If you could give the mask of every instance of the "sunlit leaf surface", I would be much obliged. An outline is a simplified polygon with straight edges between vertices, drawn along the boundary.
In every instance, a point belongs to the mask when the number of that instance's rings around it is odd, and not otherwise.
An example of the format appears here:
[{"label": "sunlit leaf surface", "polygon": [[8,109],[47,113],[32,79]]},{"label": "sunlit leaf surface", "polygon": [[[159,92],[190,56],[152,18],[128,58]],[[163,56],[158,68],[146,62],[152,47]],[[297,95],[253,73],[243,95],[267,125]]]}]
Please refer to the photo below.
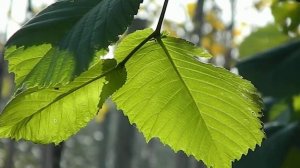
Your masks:
[{"label": "sunlit leaf surface", "polygon": [[[87,71],[83,73],[72,82],[62,87],[58,87],[41,89],[31,88],[15,96],[7,105],[0,116],[0,137],[29,140],[38,143],[58,143],[66,139],[70,136],[74,134],[87,124],[90,120],[94,118],[102,105],[103,104],[99,104],[100,94],[105,93],[104,96],[108,93],[112,94],[116,88],[116,84],[109,81],[107,81],[107,76],[101,75],[106,68],[102,65],[110,65],[111,68],[115,66],[115,60],[106,60],[104,64],[101,62],[94,65]],[[109,73],[109,75],[119,74],[118,70],[114,70]],[[114,87],[110,87],[111,84]]]},{"label": "sunlit leaf surface", "polygon": [[[126,65],[127,75],[127,80],[123,87],[116,92],[112,98],[117,104],[118,108],[124,110],[124,114],[128,116],[131,123],[136,124],[137,128],[143,133],[148,141],[154,137],[158,137],[162,142],[171,146],[175,151],[182,150],[189,155],[192,155],[199,160],[202,160],[209,166],[217,168],[230,168],[233,160],[241,158],[242,154],[246,154],[249,149],[254,149],[256,145],[261,143],[264,134],[261,130],[262,126],[259,119],[260,115],[261,105],[260,99],[251,83],[234,74],[222,68],[216,67],[212,65],[199,62],[196,56],[206,55],[206,52],[183,40],[171,37],[164,36],[161,40],[154,40],[150,41],[137,52],[129,61]],[[130,47],[136,46],[141,41],[140,37],[149,35],[152,31],[147,30],[143,31],[139,31],[125,39],[118,47],[116,54],[117,61],[128,53]]]},{"label": "sunlit leaf surface", "polygon": [[[119,39],[117,36],[123,34],[127,27],[131,22],[138,9],[142,0],[73,0],[68,0],[55,3],[48,7],[23,26],[20,30],[13,35],[6,45],[7,50],[5,58],[9,63],[10,71],[15,73],[17,77],[16,82],[18,87],[29,88],[36,86],[43,88],[53,86],[65,85],[88,69],[90,65],[99,60],[98,58],[106,53],[108,46]],[[22,66],[26,63],[26,67]]]}]

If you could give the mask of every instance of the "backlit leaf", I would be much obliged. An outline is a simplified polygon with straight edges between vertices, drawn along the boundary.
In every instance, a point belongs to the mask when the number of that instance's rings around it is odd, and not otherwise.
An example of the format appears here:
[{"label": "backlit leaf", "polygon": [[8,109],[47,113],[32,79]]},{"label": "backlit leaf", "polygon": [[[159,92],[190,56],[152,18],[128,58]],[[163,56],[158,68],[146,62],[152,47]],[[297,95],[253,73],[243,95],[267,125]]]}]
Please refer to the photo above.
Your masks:
[{"label": "backlit leaf", "polygon": [[[16,73],[16,80],[17,86],[22,86],[24,88],[28,88],[36,86],[43,88],[53,86],[65,85],[86,70],[101,56],[105,54],[109,45],[118,40],[118,36],[124,32],[136,13],[142,0],[73,0],[68,0],[55,3],[44,10],[21,28],[6,44],[7,50],[5,59],[9,60],[10,71]],[[26,68],[22,68],[22,64],[26,64]],[[20,68],[23,70],[15,70]],[[14,56],[9,55],[14,53]]]},{"label": "backlit leaf", "polygon": [[[7,105],[0,116],[0,137],[4,138],[23,139],[32,141],[38,143],[49,143],[53,142],[57,144],[77,132],[81,128],[85,126],[87,122],[94,118],[102,104],[99,104],[100,94],[103,92],[113,93],[113,89],[119,89],[115,87],[103,87],[108,86],[112,83],[106,80],[106,76],[102,75],[104,68],[101,62],[92,66],[89,70],[85,72],[70,83],[62,87],[57,87],[41,89],[33,88],[25,91],[15,96]],[[112,75],[119,72],[117,71],[112,71],[106,75]],[[113,65],[114,60],[105,60],[112,63],[108,63]]]},{"label": "backlit leaf", "polygon": [[[117,104],[118,108],[124,110],[124,114],[128,116],[130,122],[136,124],[137,128],[142,132],[148,141],[154,137],[158,137],[162,142],[171,146],[175,151],[182,150],[189,155],[193,155],[196,159],[204,161],[209,167],[220,168],[230,168],[233,160],[241,158],[242,154],[246,154],[249,149],[254,149],[256,145],[261,143],[264,134],[261,130],[262,126],[259,119],[261,107],[260,99],[251,83],[234,74],[222,68],[216,67],[212,65],[199,62],[196,56],[201,56],[201,52],[206,53],[201,49],[184,40],[166,36],[164,35],[161,40],[151,40],[138,51],[126,64],[127,76],[127,80],[123,87],[113,94],[112,98]],[[136,46],[141,40],[136,37],[146,36],[151,32],[148,30],[136,32],[136,35],[131,35],[119,45],[115,53],[117,59],[123,58],[128,52],[130,46]]]}]

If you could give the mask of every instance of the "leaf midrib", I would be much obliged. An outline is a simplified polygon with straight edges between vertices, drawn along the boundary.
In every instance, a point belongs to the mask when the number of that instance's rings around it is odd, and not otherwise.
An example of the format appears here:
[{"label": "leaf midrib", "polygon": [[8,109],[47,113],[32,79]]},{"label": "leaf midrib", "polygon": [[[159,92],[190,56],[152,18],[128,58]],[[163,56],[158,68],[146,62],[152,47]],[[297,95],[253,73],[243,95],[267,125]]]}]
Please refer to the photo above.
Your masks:
[{"label": "leaf midrib", "polygon": [[[157,41],[158,43],[165,53],[165,54],[167,57],[173,68],[180,80],[182,84],[183,84],[189,95],[192,99],[197,108],[198,111],[201,119],[203,122],[205,126],[207,131],[208,131],[208,134],[211,139],[211,140],[215,140],[212,137],[206,122],[204,120],[202,115],[196,102],[195,101],[195,100],[187,85],[183,79],[180,73],[176,67],[176,66],[167,48],[164,44],[162,40],[160,39],[162,38],[157,38]],[[218,149],[215,143],[211,143],[213,144],[213,147],[214,145],[217,151]],[[219,158],[222,159],[222,157]]]},{"label": "leaf midrib", "polygon": [[[194,104],[198,107],[197,103],[194,100],[195,100],[187,85],[183,79],[174,62],[168,50],[161,39],[156,40],[158,41],[158,43],[165,53],[165,55],[166,55],[174,70],[179,78],[181,82],[184,86],[188,92],[189,95],[193,100]],[[198,109],[200,116],[202,116],[199,110]],[[205,125],[206,127],[206,124],[204,120]]]},{"label": "leaf midrib", "polygon": [[78,90],[81,88],[82,88],[92,83],[108,74],[115,70],[115,68],[114,68],[110,70],[105,72],[98,76],[80,85],[79,86],[72,89],[61,95],[60,95],[54,99],[54,100],[44,107],[42,107],[42,108],[31,115],[27,117],[26,117],[22,120],[19,122],[17,123],[20,123],[25,120],[31,120],[31,118],[35,115],[40,113],[47,108],[57,102],[69,95]]}]

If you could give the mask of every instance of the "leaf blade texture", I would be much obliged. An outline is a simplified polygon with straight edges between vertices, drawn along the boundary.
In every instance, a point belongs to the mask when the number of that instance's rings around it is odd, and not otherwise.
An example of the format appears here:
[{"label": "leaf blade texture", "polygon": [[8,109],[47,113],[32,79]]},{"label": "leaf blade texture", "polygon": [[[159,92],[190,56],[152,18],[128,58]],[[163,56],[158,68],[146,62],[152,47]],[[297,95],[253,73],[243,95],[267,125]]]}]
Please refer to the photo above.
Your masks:
[{"label": "leaf blade texture", "polygon": [[[27,90],[15,96],[7,105],[0,116],[0,137],[5,138],[10,138],[18,140],[23,139],[32,141],[36,143],[40,143],[44,144],[53,143],[57,144],[66,139],[78,131],[87,124],[90,120],[94,118],[102,104],[99,104],[100,96],[103,92],[113,93],[113,89],[118,89],[114,85],[110,88],[111,83],[105,79],[108,78],[102,73],[107,71],[104,65],[115,66],[115,60],[104,60],[108,63],[98,63],[94,65],[87,71],[83,73],[73,81],[67,85],[59,87],[41,89],[33,88]],[[108,75],[113,75],[118,72],[111,71]]]},{"label": "leaf blade texture", "polygon": [[[16,82],[17,86],[25,89],[37,86],[41,88],[46,88],[52,86],[64,85],[68,83],[88,69],[90,65],[93,65],[95,61],[99,61],[99,57],[105,55],[108,46],[118,40],[118,36],[124,32],[133,19],[133,17],[136,13],[142,0],[130,0],[126,1],[120,0],[79,0],[77,1],[69,0],[55,3],[44,10],[26,24],[17,32],[11,38],[6,45],[7,50],[5,58],[9,63],[9,67],[14,66],[21,67],[11,59],[10,53],[14,53],[21,48],[25,51],[30,49],[30,56],[18,52],[18,59],[26,61],[31,66],[27,66],[27,72],[25,73],[12,68],[9,69],[18,76],[22,76],[21,80],[17,77]],[[33,52],[45,47],[45,43],[51,46],[46,53]],[[34,62],[28,62],[34,57]]]},{"label": "leaf blade texture", "polygon": [[[197,48],[181,39],[170,37],[164,37],[161,41],[151,40],[137,52],[126,64],[127,76],[127,80],[123,87],[113,94],[112,98],[117,104],[118,108],[124,110],[124,114],[129,118],[130,122],[136,124],[137,128],[143,133],[147,141],[154,137],[158,137],[163,143],[171,146],[175,151],[182,150],[189,155],[193,155],[196,159],[201,160],[210,167],[221,168],[229,168],[233,160],[240,159],[242,155],[247,153],[249,149],[254,149],[256,145],[261,143],[264,134],[261,130],[262,126],[259,119],[261,107],[260,99],[251,83],[238,76],[233,74],[222,68],[215,67],[212,65],[199,62],[195,56],[200,56]],[[125,43],[120,43],[115,53],[116,59],[125,57],[121,54],[126,52],[126,46],[130,40],[132,45],[136,39],[137,45],[140,41],[133,35],[128,37]],[[142,35],[143,32],[136,32]],[[145,34],[150,33],[145,30]]]}]

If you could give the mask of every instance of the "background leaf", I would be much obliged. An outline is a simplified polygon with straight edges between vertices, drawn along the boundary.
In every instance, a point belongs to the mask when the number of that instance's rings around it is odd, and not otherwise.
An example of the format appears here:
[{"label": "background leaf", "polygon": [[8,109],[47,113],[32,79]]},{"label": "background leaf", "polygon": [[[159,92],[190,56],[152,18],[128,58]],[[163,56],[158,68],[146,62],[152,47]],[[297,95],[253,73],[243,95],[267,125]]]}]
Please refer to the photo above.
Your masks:
[{"label": "background leaf", "polygon": [[299,50],[300,40],[292,42],[280,46],[271,50],[258,54],[253,57],[249,59],[243,60],[236,65],[239,70],[239,74],[252,82],[264,96],[286,97],[299,94],[300,90],[299,86],[300,84],[299,72],[300,54],[300,48]]},{"label": "background leaf", "polygon": [[299,127],[298,123],[291,123],[288,125],[279,125],[275,123],[270,124],[265,128],[266,132],[268,138],[263,142],[262,146],[257,148],[254,152],[249,152],[248,156],[243,156],[243,157],[240,161],[235,163],[233,167],[236,168],[254,168],[252,167],[259,168],[281,168],[282,166],[289,149],[292,145],[292,143],[291,143],[296,132]]},{"label": "background leaf", "polygon": [[247,57],[274,47],[278,46],[283,43],[288,41],[289,37],[281,32],[279,30],[275,25],[266,25],[268,26],[259,29],[255,31],[246,38],[239,47],[240,57],[243,58]]},{"label": "background leaf", "polygon": [[298,27],[300,24],[300,17],[299,19],[300,11],[300,3],[299,1],[291,0],[279,1],[277,0],[273,3],[272,8],[272,13],[274,17],[277,24],[282,28],[283,32],[287,33],[290,32],[298,33],[299,36]]},{"label": "background leaf", "polygon": [[300,163],[298,158],[300,158],[300,148],[298,147],[294,147],[290,148],[290,149],[287,155],[285,162],[283,164],[282,168],[287,168],[300,167]]},{"label": "background leaf", "polygon": [[[102,89],[101,95],[100,96],[99,107],[101,107],[110,96],[117,90],[123,86],[127,78],[127,73],[125,68],[120,66],[117,66],[117,61],[114,59],[110,59],[112,60],[106,60],[103,66],[103,72],[110,72],[105,75],[105,81],[106,81]],[[113,67],[113,69],[115,70],[111,71]]]},{"label": "background leaf", "polygon": [[[164,37],[161,42],[156,40],[150,41],[137,52],[126,64],[127,75],[127,80],[123,87],[113,95],[113,99],[129,118],[130,122],[135,124],[138,128],[145,136],[148,141],[154,137],[159,137],[163,143],[170,145],[175,151],[182,150],[189,155],[195,156],[198,160],[202,160],[209,166],[217,168],[229,168],[233,160],[240,158],[242,154],[246,154],[249,148],[254,149],[256,144],[260,144],[264,135],[261,129],[261,123],[259,119],[261,107],[260,100],[254,87],[247,81],[238,76],[231,73],[224,69],[215,67],[211,65],[199,62],[195,56],[201,56],[204,51],[181,39],[169,37]],[[116,58],[123,58],[128,44],[139,44],[139,40],[133,35],[121,43],[116,51]],[[145,34],[150,33],[145,30]],[[143,32],[136,32],[140,34]]]}]

